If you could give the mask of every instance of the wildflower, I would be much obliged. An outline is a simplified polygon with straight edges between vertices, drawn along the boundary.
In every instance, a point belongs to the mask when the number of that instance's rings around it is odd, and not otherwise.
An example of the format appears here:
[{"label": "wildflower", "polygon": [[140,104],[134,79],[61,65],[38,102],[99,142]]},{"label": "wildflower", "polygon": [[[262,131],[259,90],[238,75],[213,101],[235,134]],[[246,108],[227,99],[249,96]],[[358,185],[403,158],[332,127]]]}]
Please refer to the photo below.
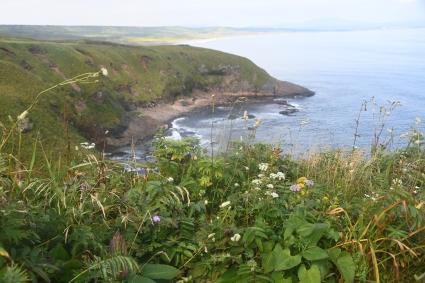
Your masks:
[{"label": "wildflower", "polygon": [[261,119],[257,119],[255,122],[255,124],[253,126],[254,129],[256,129],[261,125],[262,121]]},{"label": "wildflower", "polygon": [[270,189],[273,189],[274,188],[273,184],[267,184],[266,187]]},{"label": "wildflower", "polygon": [[304,181],[304,184],[309,187],[309,186],[313,186],[314,184],[314,183],[312,180],[308,180],[308,179]]},{"label": "wildflower", "polygon": [[159,223],[161,220],[160,216],[158,215],[154,215],[152,218],[153,223]]},{"label": "wildflower", "polygon": [[305,188],[305,184],[303,183],[299,183],[297,184],[301,189]]},{"label": "wildflower", "polygon": [[299,184],[300,183],[304,183],[306,179],[307,181],[307,178],[305,177],[301,177],[299,178],[298,178],[296,182]]},{"label": "wildflower", "polygon": [[106,68],[102,67],[101,70],[100,69],[102,75],[106,77],[107,75],[108,77],[108,70]]},{"label": "wildflower", "polygon": [[75,146],[75,150],[78,151],[79,149],[79,147],[77,146]]},{"label": "wildflower", "polygon": [[208,250],[206,245],[204,248],[204,252],[207,253],[208,253]]},{"label": "wildflower", "polygon": [[230,205],[231,202],[229,201],[225,201],[227,202],[223,202],[220,206],[220,208],[224,208]]},{"label": "wildflower", "polygon": [[247,170],[248,172],[249,168],[250,167],[245,166],[245,168],[244,166],[245,170]]},{"label": "wildflower", "polygon": [[85,149],[93,149],[95,148],[95,144],[93,143],[89,144],[88,142],[82,142],[84,143],[80,143],[81,147],[83,147]]},{"label": "wildflower", "polygon": [[272,197],[273,198],[278,198],[279,196],[277,193],[273,192],[270,194]]},{"label": "wildflower", "polygon": [[270,176],[271,179],[285,180],[285,174],[281,172],[276,172],[278,173],[271,173]]},{"label": "wildflower", "polygon": [[290,191],[294,192],[298,192],[302,190],[302,188],[297,184],[298,185],[294,185],[290,186]]},{"label": "wildflower", "polygon": [[171,183],[175,181],[174,180],[172,177],[169,177],[168,176],[167,181]]},{"label": "wildflower", "polygon": [[267,171],[269,165],[267,164],[269,163],[260,163],[258,166],[260,171]]},{"label": "wildflower", "polygon": [[258,174],[258,178],[264,178],[266,176],[263,174]]},{"label": "wildflower", "polygon": [[234,184],[235,187],[239,187],[240,185],[237,183]]},{"label": "wildflower", "polygon": [[18,121],[20,121],[24,120],[27,116],[29,112],[26,110],[20,114],[17,118]]},{"label": "wildflower", "polygon": [[252,182],[252,184],[257,185],[261,185],[262,181],[258,179],[254,179]]},{"label": "wildflower", "polygon": [[215,242],[216,241],[215,237],[215,233],[210,234],[208,235],[208,239],[211,239],[212,242]]},{"label": "wildflower", "polygon": [[204,203],[206,205],[208,205],[208,200],[205,200]]},{"label": "wildflower", "polygon": [[254,190],[256,191],[260,191],[261,189],[259,187],[255,187]]},{"label": "wildflower", "polygon": [[235,234],[231,237],[231,241],[236,242],[237,242],[241,239],[241,235],[239,234]]}]

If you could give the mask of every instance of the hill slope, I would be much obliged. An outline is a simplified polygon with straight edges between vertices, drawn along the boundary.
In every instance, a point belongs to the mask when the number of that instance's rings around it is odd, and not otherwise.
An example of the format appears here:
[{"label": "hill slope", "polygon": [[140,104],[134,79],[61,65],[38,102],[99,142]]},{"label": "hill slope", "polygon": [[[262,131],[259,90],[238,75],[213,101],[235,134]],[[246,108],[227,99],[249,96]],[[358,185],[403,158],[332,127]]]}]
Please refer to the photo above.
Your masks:
[{"label": "hill slope", "polygon": [[[63,142],[64,114],[71,127],[70,134],[72,140],[79,140],[82,136],[97,142],[103,141],[106,129],[116,134],[125,131],[134,117],[138,116],[137,109],[154,101],[173,102],[182,97],[192,97],[196,92],[209,93],[246,93],[266,95],[312,94],[309,90],[295,85],[278,81],[246,58],[211,50],[184,46],[135,47],[108,43],[90,42],[52,42],[7,38],[0,38],[0,121],[6,123],[8,115],[14,117],[26,109],[38,92],[50,86],[81,73],[98,71],[101,67],[108,68],[109,76],[95,84],[71,85],[45,94],[30,115],[34,128],[40,131],[40,136],[50,143]],[[120,140],[119,144],[128,143],[130,138]],[[27,137],[37,134],[35,130],[28,132]],[[150,123],[146,120],[139,119],[137,123]]]}]

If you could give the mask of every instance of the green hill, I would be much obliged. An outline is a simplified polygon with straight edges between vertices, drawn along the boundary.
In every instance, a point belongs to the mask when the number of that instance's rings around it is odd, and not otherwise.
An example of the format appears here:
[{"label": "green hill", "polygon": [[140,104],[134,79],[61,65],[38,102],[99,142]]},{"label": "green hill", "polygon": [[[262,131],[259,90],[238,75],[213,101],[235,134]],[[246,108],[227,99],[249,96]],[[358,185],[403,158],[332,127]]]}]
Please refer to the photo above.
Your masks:
[{"label": "green hill", "polygon": [[271,77],[263,70],[246,58],[211,50],[186,46],[137,47],[98,42],[54,42],[7,38],[0,38],[0,119],[7,127],[8,116],[15,117],[29,106],[38,92],[62,81],[87,72],[95,72],[103,67],[108,69],[109,75],[96,83],[65,86],[45,94],[29,115],[33,130],[26,134],[23,142],[30,143],[37,134],[46,144],[53,145],[64,142],[64,121],[68,121],[70,129],[69,134],[72,141],[80,141],[84,137],[98,142],[107,130],[114,132],[127,126],[129,117],[134,117],[136,108],[152,101],[162,101],[171,102],[181,97],[190,97],[195,89],[205,92],[215,91],[264,93],[283,94],[309,92],[305,89],[291,84],[284,85]]}]

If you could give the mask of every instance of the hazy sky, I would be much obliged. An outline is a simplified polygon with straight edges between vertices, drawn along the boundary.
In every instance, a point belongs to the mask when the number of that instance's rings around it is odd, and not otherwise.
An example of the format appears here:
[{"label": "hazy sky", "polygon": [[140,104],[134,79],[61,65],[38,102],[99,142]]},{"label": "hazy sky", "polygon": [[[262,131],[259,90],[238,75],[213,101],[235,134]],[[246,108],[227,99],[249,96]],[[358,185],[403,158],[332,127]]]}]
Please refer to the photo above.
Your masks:
[{"label": "hazy sky", "polygon": [[368,22],[403,22],[420,21],[425,22],[425,0],[150,0],[8,0],[0,0],[0,24],[38,24],[61,25],[110,25],[133,26],[159,26],[170,25],[193,26],[270,26],[309,21],[320,19],[339,19]]}]

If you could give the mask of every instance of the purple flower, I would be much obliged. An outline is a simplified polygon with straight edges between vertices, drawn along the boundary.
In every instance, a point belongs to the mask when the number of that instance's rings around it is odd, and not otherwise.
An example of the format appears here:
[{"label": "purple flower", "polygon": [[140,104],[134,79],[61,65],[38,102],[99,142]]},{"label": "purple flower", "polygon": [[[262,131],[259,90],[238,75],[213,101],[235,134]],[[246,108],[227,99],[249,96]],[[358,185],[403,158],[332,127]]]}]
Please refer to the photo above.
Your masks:
[{"label": "purple flower", "polygon": [[308,179],[304,181],[304,184],[307,186],[313,186],[314,184],[315,183],[311,180],[308,180]]},{"label": "purple flower", "polygon": [[301,191],[302,188],[300,186],[296,185],[292,185],[291,187],[290,185],[290,191],[294,192],[298,192]]},{"label": "purple flower", "polygon": [[159,223],[161,220],[160,216],[159,215],[155,215],[152,217],[152,221],[155,223]]}]

